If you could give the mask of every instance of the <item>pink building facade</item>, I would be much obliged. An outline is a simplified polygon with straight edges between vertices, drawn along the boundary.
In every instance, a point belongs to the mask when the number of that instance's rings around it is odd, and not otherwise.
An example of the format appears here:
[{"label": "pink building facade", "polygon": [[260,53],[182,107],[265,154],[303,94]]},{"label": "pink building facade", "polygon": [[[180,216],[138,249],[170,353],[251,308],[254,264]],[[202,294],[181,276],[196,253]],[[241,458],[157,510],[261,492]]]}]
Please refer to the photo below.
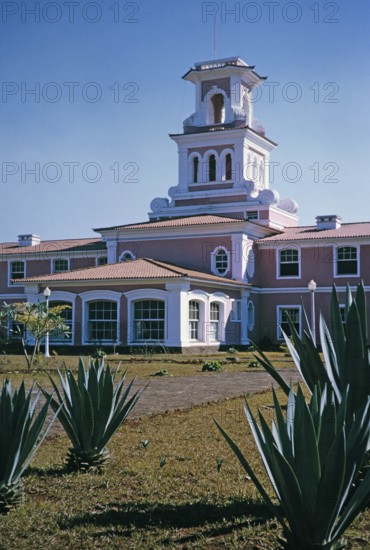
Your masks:
[{"label": "pink building facade", "polygon": [[[195,85],[195,112],[184,121],[184,132],[170,137],[177,144],[179,160],[178,183],[168,191],[168,197],[152,199],[148,222],[125,224],[96,229],[97,239],[42,241],[36,234],[20,235],[17,242],[0,244],[0,297],[3,302],[44,301],[43,290],[47,287],[51,290],[50,305],[66,304],[71,307],[63,313],[71,331],[62,337],[52,336],[52,346],[109,346],[130,347],[157,346],[190,352],[232,346],[246,346],[253,342],[282,342],[288,314],[300,333],[305,328],[302,305],[310,312],[311,294],[307,284],[314,279],[317,285],[315,293],[316,309],[327,315],[332,285],[336,283],[342,304],[347,283],[354,287],[363,279],[367,291],[370,278],[370,222],[344,224],[337,215],[318,215],[314,226],[304,227],[298,226],[297,205],[292,198],[280,199],[278,192],[269,188],[269,169],[270,155],[276,146],[253,117],[252,92],[265,80],[253,68],[237,57],[198,63],[182,77]],[[8,338],[13,339],[10,327]]]}]

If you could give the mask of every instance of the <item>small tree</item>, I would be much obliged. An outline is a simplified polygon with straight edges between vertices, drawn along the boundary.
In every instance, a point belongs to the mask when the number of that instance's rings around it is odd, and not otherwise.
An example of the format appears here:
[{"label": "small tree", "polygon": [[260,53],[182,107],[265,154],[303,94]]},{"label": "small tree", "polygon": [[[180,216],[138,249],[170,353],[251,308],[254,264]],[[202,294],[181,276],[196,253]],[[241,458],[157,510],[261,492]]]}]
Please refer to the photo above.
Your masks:
[{"label": "small tree", "polygon": [[[19,337],[26,360],[28,369],[32,368],[36,356],[40,351],[41,342],[45,338],[47,334],[56,333],[59,335],[66,334],[71,328],[65,324],[64,318],[60,315],[65,309],[70,309],[70,306],[63,305],[47,308],[44,303],[34,303],[25,302],[21,303],[8,304],[4,303],[3,308],[0,313],[0,324],[15,335]],[[30,343],[31,340],[33,347],[31,355],[27,352],[27,347]]]}]

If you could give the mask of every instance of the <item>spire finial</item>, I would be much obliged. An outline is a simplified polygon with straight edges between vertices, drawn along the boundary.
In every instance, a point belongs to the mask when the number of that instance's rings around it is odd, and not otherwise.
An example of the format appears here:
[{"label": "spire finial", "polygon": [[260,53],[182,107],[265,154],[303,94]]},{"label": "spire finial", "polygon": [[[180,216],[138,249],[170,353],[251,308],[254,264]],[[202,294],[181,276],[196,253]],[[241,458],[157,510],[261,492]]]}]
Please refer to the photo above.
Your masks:
[{"label": "spire finial", "polygon": [[216,58],[216,12],[214,15],[213,36],[214,34],[213,39],[213,49],[214,61]]}]

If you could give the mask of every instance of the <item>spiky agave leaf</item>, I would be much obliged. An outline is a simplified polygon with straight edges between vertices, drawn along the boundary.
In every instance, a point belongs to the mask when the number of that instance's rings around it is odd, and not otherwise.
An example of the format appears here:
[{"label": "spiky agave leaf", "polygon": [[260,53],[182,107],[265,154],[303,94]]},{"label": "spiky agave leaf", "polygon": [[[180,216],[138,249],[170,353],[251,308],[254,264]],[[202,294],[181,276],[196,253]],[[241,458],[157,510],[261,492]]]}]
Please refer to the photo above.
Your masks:
[{"label": "spiky agave leaf", "polygon": [[23,487],[22,482],[19,480],[13,483],[6,483],[0,482],[0,514],[5,514],[9,512],[13,508],[21,504],[24,500]]},{"label": "spiky agave leaf", "polygon": [[50,377],[51,382],[55,392],[55,397],[51,396],[46,390],[42,390],[45,396],[51,398],[50,404],[55,411],[60,406],[59,419],[72,444],[68,457],[68,468],[83,471],[100,470],[109,458],[107,446],[111,438],[125,420],[137,402],[142,392],[137,391],[129,397],[135,378],[123,392],[125,372],[115,385],[115,377],[117,373],[112,373],[109,365],[105,366],[104,359],[94,359],[89,358],[87,368],[80,357],[78,368],[77,381],[71,371],[65,368],[64,373],[58,372],[59,378],[62,388],[62,393],[58,388],[54,380]]},{"label": "spiky agave leaf", "polygon": [[33,387],[26,393],[24,382],[22,382],[18,390],[12,391],[10,380],[6,379],[0,391],[0,512],[7,512],[12,506],[16,506],[22,499],[22,489],[21,478],[48,432],[55,417],[51,421],[47,429],[41,437],[41,433],[46,419],[50,399],[48,399],[37,413],[36,408],[39,398],[39,394],[32,400]]},{"label": "spiky agave leaf", "polygon": [[370,496],[370,471],[362,482],[355,488],[348,499],[348,495],[363,461],[370,436],[370,402],[356,414],[350,428],[345,427],[348,390],[338,407],[332,392],[325,385],[323,389],[316,387],[308,405],[299,386],[296,395],[290,391],[287,417],[285,421],[277,396],[273,393],[276,420],[270,429],[260,411],[257,422],[246,402],[245,412],[268,476],[287,522],[281,517],[248,461],[234,442],[218,424],[219,429],[254,483],[270,509],[278,518],[283,527],[285,536],[291,547],[300,550],[324,549],[329,550],[342,547],[341,537],[346,529],[359,513]]}]

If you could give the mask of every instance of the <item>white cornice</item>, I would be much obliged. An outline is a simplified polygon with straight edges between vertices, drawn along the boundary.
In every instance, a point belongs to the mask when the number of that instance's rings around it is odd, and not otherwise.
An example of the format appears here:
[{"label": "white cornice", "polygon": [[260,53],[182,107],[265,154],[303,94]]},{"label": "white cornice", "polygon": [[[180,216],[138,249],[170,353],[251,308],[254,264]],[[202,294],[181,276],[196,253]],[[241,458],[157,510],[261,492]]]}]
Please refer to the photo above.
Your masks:
[{"label": "white cornice", "polygon": [[255,146],[261,148],[261,151],[266,151],[270,152],[275,149],[276,145],[267,138],[257,133],[249,128],[241,128],[239,129],[228,129],[213,131],[208,131],[196,133],[182,134],[170,134],[170,138],[177,143],[180,148],[182,144],[187,148],[192,145],[203,147],[219,145],[226,145],[244,139],[246,143],[250,142]]},{"label": "white cornice", "polygon": [[136,230],[130,229],[120,231],[117,237],[118,241],[131,242],[155,240],[161,240],[184,239],[191,237],[214,237],[231,236],[234,234],[244,234],[249,237],[253,236],[254,240],[260,238],[264,235],[268,235],[272,233],[268,227],[251,223],[246,220],[242,220],[226,223],[180,227],[145,228]]},{"label": "white cornice", "polygon": [[338,246],[339,241],[340,246],[353,245],[370,245],[370,237],[353,237],[351,238],[338,236],[337,238],[332,237],[322,238],[322,237],[315,239],[314,238],[301,241],[299,239],[289,238],[283,240],[275,241],[257,242],[258,248],[271,250],[279,247],[283,247],[290,243],[296,247],[303,248],[316,248],[320,245],[324,245],[328,247],[334,246],[332,247]]},{"label": "white cornice", "polygon": [[[290,294],[310,294],[307,285],[303,287],[293,287],[259,288],[255,287],[251,288],[251,292],[255,294],[279,294],[283,295]],[[316,286],[315,294],[319,293],[320,294],[331,293],[333,288],[332,286]],[[340,286],[336,285],[337,292],[346,292],[348,286]],[[351,291],[354,292],[356,291],[356,285],[351,285]],[[370,291],[370,286],[364,286],[366,292]]]}]

